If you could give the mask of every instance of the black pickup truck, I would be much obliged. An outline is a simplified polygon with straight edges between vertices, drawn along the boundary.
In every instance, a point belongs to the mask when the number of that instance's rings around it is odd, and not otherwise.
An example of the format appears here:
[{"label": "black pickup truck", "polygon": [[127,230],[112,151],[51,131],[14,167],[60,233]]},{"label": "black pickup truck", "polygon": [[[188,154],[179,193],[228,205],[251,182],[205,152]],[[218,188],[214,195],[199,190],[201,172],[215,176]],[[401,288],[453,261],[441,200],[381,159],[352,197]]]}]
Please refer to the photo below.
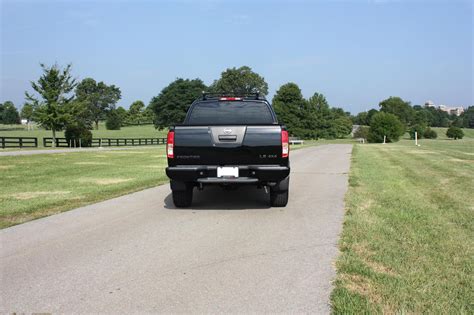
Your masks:
[{"label": "black pickup truck", "polygon": [[208,185],[220,185],[224,187],[232,187],[240,185],[254,185],[259,188],[270,189],[270,205],[276,207],[285,207],[288,201],[289,177],[290,170],[288,133],[285,127],[279,124],[272,107],[266,99],[258,95],[232,96],[213,95],[203,93],[202,97],[193,102],[189,109],[183,124],[171,127],[167,139],[167,152],[168,166],[166,170],[167,176],[171,179],[170,183],[174,204],[178,207],[186,207],[191,205],[194,187],[201,189]]}]

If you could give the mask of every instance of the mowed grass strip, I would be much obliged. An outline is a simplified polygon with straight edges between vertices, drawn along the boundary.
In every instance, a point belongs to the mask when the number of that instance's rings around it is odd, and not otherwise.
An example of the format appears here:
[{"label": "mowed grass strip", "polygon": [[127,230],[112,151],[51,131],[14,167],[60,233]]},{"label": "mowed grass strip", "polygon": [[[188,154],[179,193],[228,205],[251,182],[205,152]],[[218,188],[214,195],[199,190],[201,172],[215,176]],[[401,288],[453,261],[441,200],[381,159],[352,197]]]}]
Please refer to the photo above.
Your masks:
[{"label": "mowed grass strip", "polygon": [[462,140],[421,140],[421,147],[415,147],[412,141],[404,140],[394,144],[355,145],[349,182],[350,188],[346,198],[346,213],[344,227],[340,243],[341,254],[337,262],[338,273],[331,299],[334,313],[432,313],[445,314],[474,312],[474,144],[473,130],[467,130],[467,137]]},{"label": "mowed grass strip", "polygon": [[[104,123],[99,123],[99,130],[91,130],[94,138],[166,138],[167,134],[167,130],[159,130],[155,129],[154,125],[148,124],[149,125],[127,126],[123,127],[119,130],[107,130]],[[38,137],[38,146],[42,148],[43,144],[43,137],[52,137],[52,132],[35,126],[33,130],[27,130],[26,126],[18,125],[0,125],[0,133],[0,137]],[[62,131],[57,132],[57,137],[64,137],[64,132]],[[1,130],[2,129],[7,129],[12,126],[11,130]],[[23,127],[22,131],[17,129]],[[2,152],[1,148],[0,152]]]},{"label": "mowed grass strip", "polygon": [[46,154],[23,156],[0,157],[0,229],[41,217],[57,213],[158,185],[168,181],[164,171],[166,164],[166,159],[164,146],[149,148],[136,148],[128,150]]}]

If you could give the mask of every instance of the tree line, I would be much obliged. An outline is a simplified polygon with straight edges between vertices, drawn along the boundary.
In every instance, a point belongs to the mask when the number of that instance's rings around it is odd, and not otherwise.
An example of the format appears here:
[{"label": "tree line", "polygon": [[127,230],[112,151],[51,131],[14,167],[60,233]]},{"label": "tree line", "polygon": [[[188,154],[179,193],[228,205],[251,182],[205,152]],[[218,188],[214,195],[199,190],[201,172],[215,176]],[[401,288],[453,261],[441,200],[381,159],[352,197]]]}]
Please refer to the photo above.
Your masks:
[{"label": "tree line", "polygon": [[[258,92],[262,96],[268,95],[268,85],[264,78],[247,66],[243,66],[239,68],[229,68],[221,73],[221,77],[213,82],[210,86],[206,86],[201,79],[177,79],[164,88],[157,96],[152,98],[149,106],[155,114],[155,126],[160,129],[164,129],[176,123],[182,122],[191,103],[201,95],[202,91],[229,93],[240,95]],[[340,108],[331,108],[323,94],[316,93],[309,99],[304,98],[298,85],[294,83],[286,83],[278,90],[272,100],[273,106],[280,122],[285,124],[292,136],[308,139],[327,138],[341,138],[347,136],[352,129],[351,115]]]},{"label": "tree line", "polygon": [[[119,87],[89,78],[78,81],[71,75],[71,65],[62,68],[57,65],[48,66],[41,64],[42,74],[38,80],[30,82],[34,93],[25,92],[26,100],[20,115],[11,101],[0,104],[0,123],[19,123],[20,117],[37,122],[44,128],[52,131],[53,139],[58,131],[65,130],[66,137],[75,141],[80,138],[85,147],[92,137],[90,130],[99,128],[99,121],[106,120],[106,129],[120,129],[123,125],[134,124],[153,123],[160,130],[183,121],[190,104],[201,95],[203,91],[225,93],[231,93],[235,95],[259,92],[262,96],[268,95],[268,85],[264,78],[247,66],[229,68],[222,72],[219,78],[207,86],[200,78],[192,79],[178,78],[162,89],[158,95],[152,98],[147,107],[140,99],[131,104],[128,110],[115,106],[121,98],[121,91]],[[434,137],[432,127],[463,127],[474,128],[474,107],[471,107],[459,117],[449,114],[438,109],[413,106],[399,97],[391,97],[379,103],[379,110],[374,109],[352,116],[341,108],[331,107],[323,94],[316,92],[309,98],[304,98],[300,89],[296,83],[290,82],[279,87],[272,100],[272,104],[280,122],[286,125],[291,136],[307,139],[330,139],[347,137],[351,133],[353,124],[365,126],[360,128],[355,136],[366,138],[371,142],[396,141],[408,130],[412,136],[416,130],[419,137]]]},{"label": "tree line", "polygon": [[405,132],[409,133],[411,138],[415,139],[415,132],[417,138],[436,138],[437,134],[431,127],[448,127],[447,136],[455,139],[462,138],[463,134],[461,128],[474,128],[474,106],[471,106],[459,116],[431,107],[423,107],[419,105],[412,106],[410,102],[406,101],[399,97],[389,97],[379,103],[379,110],[373,109],[366,112],[362,112],[352,117],[353,124],[361,126],[355,136],[360,138],[364,138],[371,142],[380,142],[384,141],[384,135],[386,141],[391,142],[397,141]]}]

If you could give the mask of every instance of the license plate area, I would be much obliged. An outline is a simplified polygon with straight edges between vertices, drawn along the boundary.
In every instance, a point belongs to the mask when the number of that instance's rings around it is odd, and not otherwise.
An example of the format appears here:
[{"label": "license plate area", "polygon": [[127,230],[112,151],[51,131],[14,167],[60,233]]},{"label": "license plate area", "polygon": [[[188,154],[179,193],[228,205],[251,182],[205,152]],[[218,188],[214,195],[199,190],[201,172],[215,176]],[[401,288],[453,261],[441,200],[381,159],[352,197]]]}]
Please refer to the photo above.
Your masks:
[{"label": "license plate area", "polygon": [[217,177],[233,177],[238,178],[239,176],[239,168],[237,167],[217,167]]}]

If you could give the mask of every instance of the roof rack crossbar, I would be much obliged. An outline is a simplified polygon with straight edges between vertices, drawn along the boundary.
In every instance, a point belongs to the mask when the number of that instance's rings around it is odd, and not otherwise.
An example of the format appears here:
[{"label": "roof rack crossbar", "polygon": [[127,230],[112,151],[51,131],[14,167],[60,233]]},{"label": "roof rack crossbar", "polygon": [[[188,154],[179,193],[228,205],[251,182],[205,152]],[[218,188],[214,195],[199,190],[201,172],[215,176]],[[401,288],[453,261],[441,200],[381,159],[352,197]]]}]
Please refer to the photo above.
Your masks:
[{"label": "roof rack crossbar", "polygon": [[203,91],[202,94],[202,100],[206,100],[210,98],[227,97],[239,97],[248,98],[261,99],[260,96],[261,96],[260,92],[248,93],[243,93],[223,92],[207,92]]}]

